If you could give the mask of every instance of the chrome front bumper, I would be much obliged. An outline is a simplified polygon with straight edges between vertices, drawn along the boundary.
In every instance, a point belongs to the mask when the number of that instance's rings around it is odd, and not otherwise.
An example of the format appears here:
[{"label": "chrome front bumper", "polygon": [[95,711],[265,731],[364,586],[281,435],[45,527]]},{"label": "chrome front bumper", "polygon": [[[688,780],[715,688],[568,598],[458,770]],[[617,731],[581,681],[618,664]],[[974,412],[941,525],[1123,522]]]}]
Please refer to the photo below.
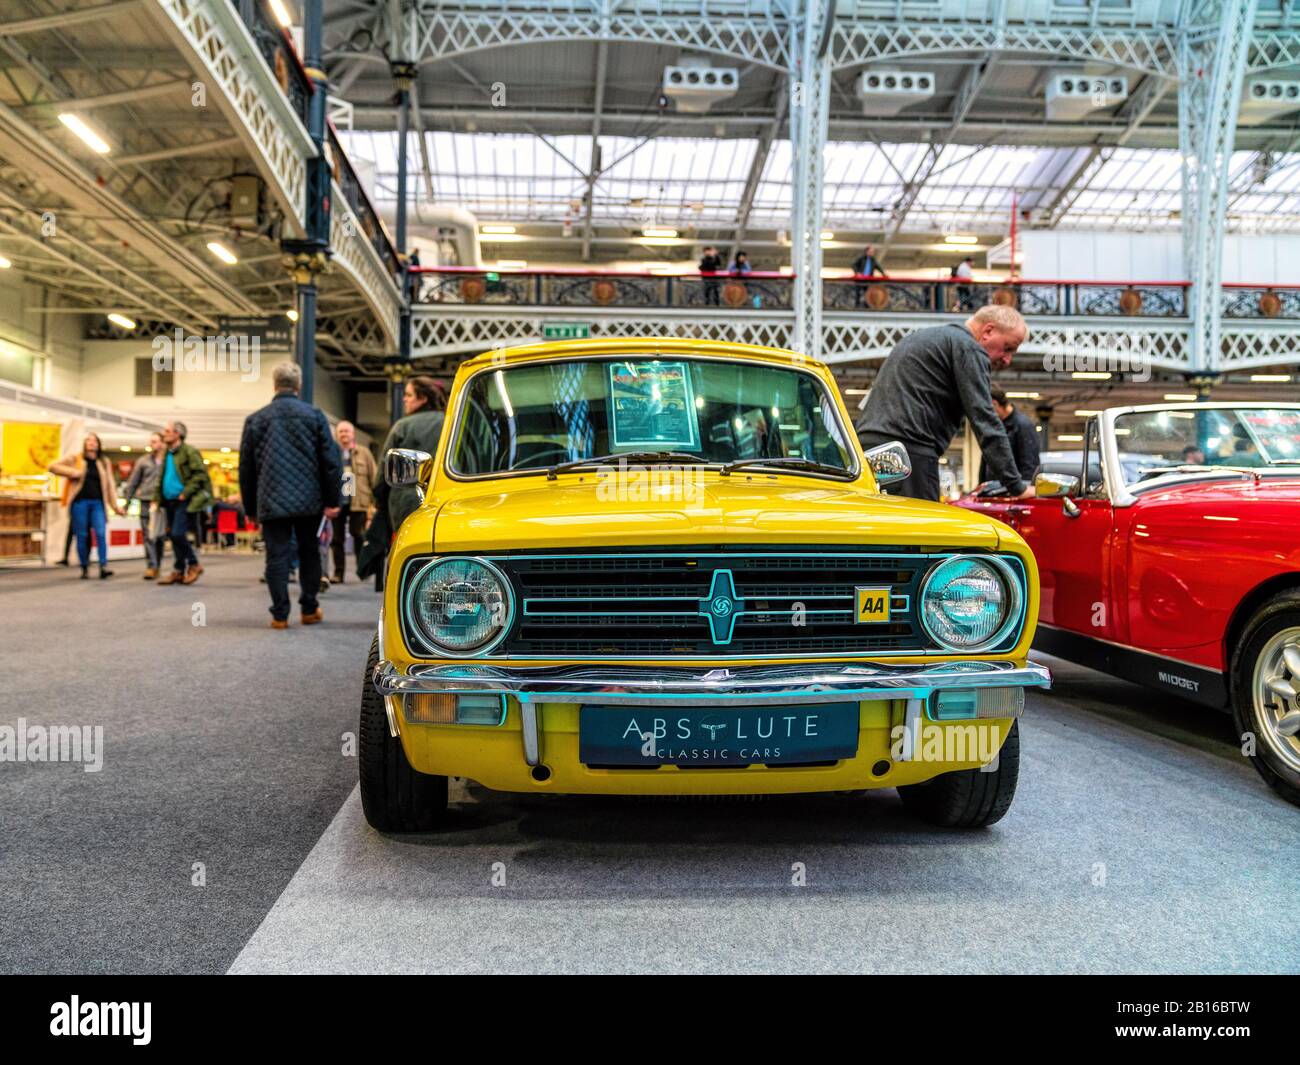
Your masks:
[{"label": "chrome front bumper", "polygon": [[541,763],[537,705],[543,703],[701,707],[771,703],[781,705],[888,699],[906,700],[904,760],[910,760],[927,700],[935,691],[980,689],[991,697],[998,688],[1005,697],[990,699],[985,717],[1019,716],[1025,687],[1050,688],[1050,671],[1035,663],[973,661],[910,665],[871,664],[762,666],[697,670],[678,668],[622,666],[507,667],[484,665],[416,665],[404,674],[387,661],[378,664],[372,678],[377,691],[385,698],[392,735],[397,735],[394,705],[401,696],[420,693],[506,695],[520,701],[524,760],[532,767]]},{"label": "chrome front bumper", "polygon": [[420,664],[403,673],[386,661],[376,667],[373,680],[377,691],[386,697],[420,693],[508,695],[523,702],[598,703],[605,705],[660,705],[669,701],[698,707],[772,702],[784,705],[855,700],[927,698],[933,691],[951,689],[1050,687],[1052,677],[1046,668],[1031,662],[1022,667],[1010,662],[971,661],[912,665],[869,664],[761,666],[697,670],[678,668],[623,666],[510,667],[506,666]]}]

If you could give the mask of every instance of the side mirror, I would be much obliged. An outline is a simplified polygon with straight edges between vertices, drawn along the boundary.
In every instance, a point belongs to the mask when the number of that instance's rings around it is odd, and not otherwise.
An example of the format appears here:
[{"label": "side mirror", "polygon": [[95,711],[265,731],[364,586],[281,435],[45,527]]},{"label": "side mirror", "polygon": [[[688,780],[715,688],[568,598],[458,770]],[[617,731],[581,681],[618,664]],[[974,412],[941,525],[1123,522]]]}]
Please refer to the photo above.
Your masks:
[{"label": "side mirror", "polygon": [[1040,473],[1034,482],[1035,493],[1038,498],[1066,498],[1079,494],[1080,482],[1079,477],[1063,475]]},{"label": "side mirror", "polygon": [[878,485],[882,486],[905,479],[911,475],[912,470],[909,456],[904,445],[896,440],[868,449],[865,454],[868,464],[874,475]]},{"label": "side mirror", "polygon": [[423,501],[423,485],[427,481],[432,470],[433,457],[428,453],[420,450],[404,449],[390,449],[385,456],[385,479],[391,487],[416,487]]}]

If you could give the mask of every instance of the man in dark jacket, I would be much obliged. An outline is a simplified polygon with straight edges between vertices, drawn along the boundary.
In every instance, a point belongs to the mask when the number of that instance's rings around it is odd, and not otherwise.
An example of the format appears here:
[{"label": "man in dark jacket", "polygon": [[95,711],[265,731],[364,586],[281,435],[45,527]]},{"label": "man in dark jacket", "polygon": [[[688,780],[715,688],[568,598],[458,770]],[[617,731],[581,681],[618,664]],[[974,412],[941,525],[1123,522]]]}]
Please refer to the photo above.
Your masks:
[{"label": "man in dark jacket", "polygon": [[1035,490],[1020,477],[1005,429],[990,405],[991,369],[1006,367],[1029,332],[1022,316],[1012,308],[991,305],[982,308],[965,322],[925,328],[908,335],[895,346],[877,374],[858,428],[864,447],[869,448],[896,439],[907,447],[913,468],[911,476],[888,487],[892,494],[937,501],[940,497],[938,461],[950,445],[963,417],[967,418],[996,478],[1017,498],[1031,498]]},{"label": "man in dark jacket", "polygon": [[[1001,389],[994,389],[991,395],[994,411],[1002,422],[1010,443],[1016,466],[1022,480],[1032,481],[1039,465],[1040,449],[1039,434],[1031,420],[1017,409]],[[980,483],[995,479],[987,457],[982,455],[979,476]]]},{"label": "man in dark jacket", "polygon": [[[878,276],[883,278],[887,276],[880,260],[876,257],[873,246],[869,245],[864,249],[864,253],[853,262],[852,267],[855,278],[870,278]],[[855,306],[863,306],[868,285],[860,281],[855,284]]]},{"label": "man in dark jacket", "polygon": [[339,512],[341,480],[341,457],[324,413],[298,398],[302,374],[297,364],[285,362],[273,370],[275,395],[271,403],[250,415],[245,421],[240,451],[240,490],[245,509],[261,523],[267,551],[266,577],[272,600],[272,629],[287,629],[290,610],[288,575],[293,544],[296,539],[299,568],[301,621],[305,626],[324,620],[317,598],[321,583],[321,554],[317,537],[323,517],[335,518]]},{"label": "man in dark jacket", "polygon": [[[703,275],[712,275],[721,272],[724,266],[724,261],[713,246],[706,246],[698,265],[699,272]],[[703,297],[706,305],[719,305],[719,282],[715,277],[705,276],[703,280]]]}]

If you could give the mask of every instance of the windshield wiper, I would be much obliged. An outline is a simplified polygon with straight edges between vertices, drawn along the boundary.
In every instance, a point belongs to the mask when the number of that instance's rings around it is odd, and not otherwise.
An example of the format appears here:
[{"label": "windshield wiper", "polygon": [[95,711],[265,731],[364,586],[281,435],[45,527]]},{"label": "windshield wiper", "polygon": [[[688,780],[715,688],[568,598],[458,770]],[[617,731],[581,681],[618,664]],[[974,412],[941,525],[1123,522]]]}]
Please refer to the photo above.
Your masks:
[{"label": "windshield wiper", "polygon": [[558,473],[589,466],[615,464],[622,462],[646,465],[666,462],[697,464],[709,464],[707,460],[700,456],[688,453],[669,451],[624,452],[568,461],[563,463],[552,465],[547,468],[547,480],[556,480]]},{"label": "windshield wiper", "polygon": [[788,467],[793,469],[826,473],[845,479],[851,475],[843,468],[796,456],[775,456],[777,457],[753,458],[737,460],[724,464],[719,471],[721,475],[728,475],[735,470],[756,466],[769,466]]}]

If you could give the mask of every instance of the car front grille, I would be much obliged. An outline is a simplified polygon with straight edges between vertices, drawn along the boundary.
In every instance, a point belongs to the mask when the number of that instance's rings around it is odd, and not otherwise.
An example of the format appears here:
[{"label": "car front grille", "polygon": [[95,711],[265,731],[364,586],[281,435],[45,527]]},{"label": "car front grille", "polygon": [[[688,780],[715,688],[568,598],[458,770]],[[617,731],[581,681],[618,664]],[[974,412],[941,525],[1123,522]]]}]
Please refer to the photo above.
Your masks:
[{"label": "car front grille", "polygon": [[[564,657],[863,656],[927,651],[935,648],[918,623],[915,611],[921,582],[935,556],[904,548],[881,548],[865,551],[747,548],[743,550],[674,550],[587,554],[523,554],[488,557],[512,582],[517,611],[509,635],[491,657]],[[886,623],[856,624],[856,587],[889,587],[892,617]],[[736,615],[729,624],[710,615],[720,589],[731,605],[720,610]]]}]

